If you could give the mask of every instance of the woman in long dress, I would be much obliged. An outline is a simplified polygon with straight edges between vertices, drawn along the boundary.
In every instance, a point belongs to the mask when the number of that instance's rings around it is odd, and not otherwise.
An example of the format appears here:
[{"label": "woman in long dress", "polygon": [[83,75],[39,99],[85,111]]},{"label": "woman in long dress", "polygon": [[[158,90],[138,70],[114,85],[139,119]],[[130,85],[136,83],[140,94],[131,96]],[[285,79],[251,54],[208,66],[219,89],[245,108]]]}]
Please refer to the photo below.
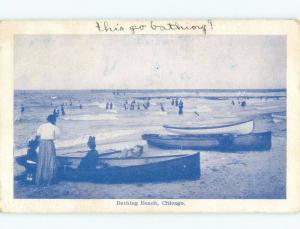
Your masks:
[{"label": "woman in long dress", "polygon": [[36,175],[36,184],[44,186],[45,185],[50,185],[55,177],[56,169],[56,151],[54,141],[59,135],[60,132],[58,127],[56,125],[56,115],[50,115],[46,118],[48,122],[41,125],[37,130],[37,134],[40,138],[40,144],[39,146],[38,157]]}]

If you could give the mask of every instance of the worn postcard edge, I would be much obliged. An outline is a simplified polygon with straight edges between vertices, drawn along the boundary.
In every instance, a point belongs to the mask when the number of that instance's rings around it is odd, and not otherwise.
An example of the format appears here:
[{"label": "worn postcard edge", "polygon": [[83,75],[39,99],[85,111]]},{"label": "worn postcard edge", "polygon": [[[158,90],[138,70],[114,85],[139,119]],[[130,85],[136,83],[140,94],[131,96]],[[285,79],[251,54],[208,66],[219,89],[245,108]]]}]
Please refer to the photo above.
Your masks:
[{"label": "worn postcard edge", "polygon": [[[13,190],[13,68],[13,35],[18,34],[104,34],[96,29],[96,21],[105,21],[100,20],[90,20],[40,21],[0,21],[0,90],[2,95],[0,99],[0,193],[0,209],[4,212],[29,213],[60,213],[64,212],[75,213],[186,213],[205,212],[209,213],[226,212],[298,212],[300,208],[300,158],[299,149],[300,135],[299,128],[300,106],[299,102],[300,94],[300,21],[296,20],[212,20],[213,29],[207,31],[205,35],[287,35],[287,41],[287,198],[275,200],[257,199],[177,199],[184,202],[186,206],[158,206],[116,206],[117,199],[92,199],[88,200],[58,199],[14,199]],[[154,31],[147,29],[136,34],[200,34],[204,36],[203,31]],[[148,23],[151,20],[104,20],[126,26]],[[177,22],[185,24],[207,24],[207,20],[152,20],[158,23]],[[106,32],[106,34],[131,34],[131,30],[119,32]]]}]

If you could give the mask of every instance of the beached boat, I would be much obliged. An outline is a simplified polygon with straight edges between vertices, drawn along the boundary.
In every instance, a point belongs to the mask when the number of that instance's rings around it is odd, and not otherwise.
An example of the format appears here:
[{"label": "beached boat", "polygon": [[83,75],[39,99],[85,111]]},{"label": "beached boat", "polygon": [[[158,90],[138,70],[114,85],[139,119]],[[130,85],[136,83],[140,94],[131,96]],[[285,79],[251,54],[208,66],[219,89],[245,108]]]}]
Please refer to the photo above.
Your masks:
[{"label": "beached boat", "polygon": [[235,134],[237,135],[248,134],[252,132],[254,127],[254,122],[253,120],[249,120],[247,121],[231,123],[227,124],[206,126],[205,125],[201,126],[184,126],[166,125],[162,126],[168,131],[176,134],[193,135],[216,134]]},{"label": "beached boat", "polygon": [[[58,156],[57,159],[59,163],[58,172],[58,176],[60,180],[82,181],[86,181],[98,183],[132,183],[155,182],[161,182],[179,180],[192,180],[200,178],[200,153],[196,153],[191,155],[170,155],[132,158],[122,157],[108,157],[108,155],[102,156],[100,155],[97,162],[97,168],[92,170],[78,169],[79,165],[83,157],[78,157]],[[24,166],[24,155],[16,158],[17,163]]]},{"label": "beached boat", "polygon": [[145,134],[141,137],[147,141],[149,145],[163,149],[170,149],[193,150],[222,151],[228,152],[247,151],[261,151],[270,150],[272,144],[271,141],[271,132],[265,132],[261,133],[253,133],[245,135],[167,135],[149,134]]},{"label": "beached boat", "polygon": [[273,114],[272,115],[273,121],[276,123],[286,121],[286,116],[285,115]]}]

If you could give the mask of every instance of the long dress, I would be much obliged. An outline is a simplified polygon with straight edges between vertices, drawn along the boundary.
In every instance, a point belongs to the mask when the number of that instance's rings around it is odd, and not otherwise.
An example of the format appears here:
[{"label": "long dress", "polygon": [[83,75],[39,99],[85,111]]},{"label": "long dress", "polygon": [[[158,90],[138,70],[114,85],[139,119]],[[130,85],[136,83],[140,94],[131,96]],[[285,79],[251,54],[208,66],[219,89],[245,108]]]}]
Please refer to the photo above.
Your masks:
[{"label": "long dress", "polygon": [[56,169],[56,152],[54,142],[53,140],[41,140],[39,147],[38,158],[37,168],[36,171],[36,184],[39,185],[50,185],[55,177]]},{"label": "long dress", "polygon": [[37,185],[45,186],[50,185],[53,181],[55,177],[56,173],[56,151],[54,141],[58,136],[60,131],[59,130],[56,126],[50,123],[45,123],[40,126],[37,131],[37,135],[41,138],[39,147],[37,164],[36,175],[36,180],[35,180]]}]

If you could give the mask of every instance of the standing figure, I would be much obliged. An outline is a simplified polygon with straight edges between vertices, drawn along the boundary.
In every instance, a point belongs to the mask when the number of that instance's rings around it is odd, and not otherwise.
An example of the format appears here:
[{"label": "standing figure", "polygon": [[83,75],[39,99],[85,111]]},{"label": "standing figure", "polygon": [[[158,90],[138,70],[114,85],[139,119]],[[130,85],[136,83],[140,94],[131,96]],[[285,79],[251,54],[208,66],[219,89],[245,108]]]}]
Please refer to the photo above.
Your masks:
[{"label": "standing figure", "polygon": [[113,109],[113,103],[111,101],[110,104],[109,108],[112,109]]},{"label": "standing figure", "polygon": [[235,105],[235,103],[233,99],[231,103],[233,105]]},{"label": "standing figure", "polygon": [[174,98],[172,98],[172,100],[171,105],[174,106]]},{"label": "standing figure", "polygon": [[175,102],[175,106],[176,106],[180,105],[178,103],[178,98],[176,98]]},{"label": "standing figure", "polygon": [[61,108],[61,113],[63,117],[65,115],[64,106],[62,103]]},{"label": "standing figure", "polygon": [[82,104],[80,102],[79,109],[82,109]]},{"label": "standing figure", "polygon": [[45,186],[49,185],[53,182],[56,175],[56,150],[54,140],[59,136],[60,132],[59,128],[56,125],[56,115],[49,115],[47,118],[47,123],[41,124],[37,130],[37,135],[40,139],[40,143],[39,148],[35,181],[37,185]]},{"label": "standing figure", "polygon": [[130,110],[134,110],[134,101],[132,101],[130,106]]},{"label": "standing figure", "polygon": [[137,109],[140,110],[140,103],[137,104]]},{"label": "standing figure", "polygon": [[150,101],[148,99],[146,103],[147,109],[150,107]]},{"label": "standing figure", "polygon": [[178,114],[181,115],[183,114],[183,103],[181,99],[178,106],[179,107],[179,111]]},{"label": "standing figure", "polygon": [[162,110],[164,112],[165,111],[164,107],[162,103],[160,103],[161,112]]},{"label": "standing figure", "polygon": [[21,112],[22,114],[25,110],[25,108],[23,104],[21,104]]},{"label": "standing figure", "polygon": [[109,102],[106,102],[106,110],[110,109],[109,108]]},{"label": "standing figure", "polygon": [[56,118],[57,116],[57,112],[56,107],[53,111],[53,114]]}]

